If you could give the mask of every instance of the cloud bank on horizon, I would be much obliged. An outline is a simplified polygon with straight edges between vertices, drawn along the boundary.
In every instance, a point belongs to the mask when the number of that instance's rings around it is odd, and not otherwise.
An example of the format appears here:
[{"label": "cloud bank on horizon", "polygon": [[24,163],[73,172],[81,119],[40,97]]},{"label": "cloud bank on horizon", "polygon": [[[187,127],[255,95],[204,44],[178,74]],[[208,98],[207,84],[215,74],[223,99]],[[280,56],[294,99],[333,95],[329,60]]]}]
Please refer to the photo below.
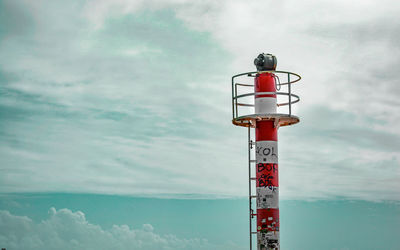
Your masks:
[{"label": "cloud bank on horizon", "polygon": [[192,250],[209,249],[243,249],[236,245],[228,242],[224,244],[217,245],[209,243],[206,239],[181,239],[173,235],[158,235],[151,224],[145,224],[139,229],[135,229],[131,228],[127,225],[114,225],[109,229],[104,229],[98,225],[92,224],[87,221],[84,213],[80,211],[74,212],[66,208],[57,210],[53,207],[49,209],[49,217],[38,223],[28,217],[14,215],[5,210],[0,210],[0,241],[3,247],[7,246],[7,249],[25,250],[34,249],[57,249],[61,250],[82,249],[90,250],[105,249],[138,249],[142,250],[153,249],[188,249]]},{"label": "cloud bank on horizon", "polygon": [[400,200],[400,144],[399,81],[395,73],[400,66],[398,37],[400,4],[394,1],[331,2],[265,1],[248,2],[236,1],[172,1],[113,1],[61,2],[1,1],[0,8],[0,186],[1,192],[72,192],[172,196],[191,194],[195,196],[245,196],[247,187],[245,131],[230,125],[230,76],[236,73],[253,70],[252,59],[260,52],[270,52],[278,55],[278,69],[300,73],[304,79],[294,90],[303,98],[295,111],[302,118],[302,123],[290,128],[282,128],[280,133],[281,195],[282,199],[329,199],[339,197],[370,200]]}]

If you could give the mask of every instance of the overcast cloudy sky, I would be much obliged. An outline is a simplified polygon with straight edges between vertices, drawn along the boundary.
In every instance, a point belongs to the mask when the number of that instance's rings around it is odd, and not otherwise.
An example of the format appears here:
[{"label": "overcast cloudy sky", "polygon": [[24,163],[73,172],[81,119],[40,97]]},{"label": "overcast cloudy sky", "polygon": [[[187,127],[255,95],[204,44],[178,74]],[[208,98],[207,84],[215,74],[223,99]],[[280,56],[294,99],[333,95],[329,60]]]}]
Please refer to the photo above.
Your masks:
[{"label": "overcast cloudy sky", "polygon": [[[230,77],[235,74],[254,70],[252,60],[261,52],[274,53],[278,59],[278,69],[296,72],[304,78],[293,89],[302,99],[294,111],[302,119],[298,125],[279,129],[280,177],[280,196],[282,200],[334,200],[339,199],[387,202],[398,202],[400,198],[400,85],[398,73],[400,66],[400,18],[400,4],[394,0],[371,1],[322,1],[318,0],[298,1],[291,0],[233,1],[138,0],[134,1],[19,1],[0,0],[0,193],[81,193],[144,196],[168,198],[198,198],[245,197],[247,193],[246,129],[232,126],[231,121]],[[87,220],[75,211],[53,209],[52,217],[67,215],[82,220]],[[4,210],[3,217],[15,216]],[[144,231],[151,231],[146,225]]]}]

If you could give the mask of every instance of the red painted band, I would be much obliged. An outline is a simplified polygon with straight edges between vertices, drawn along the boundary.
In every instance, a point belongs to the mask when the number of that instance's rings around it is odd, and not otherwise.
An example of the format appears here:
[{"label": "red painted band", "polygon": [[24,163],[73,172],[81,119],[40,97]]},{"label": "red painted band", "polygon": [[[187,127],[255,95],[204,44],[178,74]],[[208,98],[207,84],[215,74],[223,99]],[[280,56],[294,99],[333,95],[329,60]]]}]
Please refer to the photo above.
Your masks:
[{"label": "red painted band", "polygon": [[[254,83],[255,88],[255,92],[276,92],[275,83],[275,78],[274,74],[268,73],[261,73],[263,74],[258,74],[255,78],[255,85]],[[270,94],[272,95],[266,94],[268,95],[256,95],[255,98],[266,97],[272,97],[276,98],[276,95],[274,94]]]},{"label": "red painted band", "polygon": [[259,187],[266,187],[272,190],[276,188],[274,187],[279,187],[278,168],[278,164],[272,163],[258,163],[256,166],[256,180],[257,178],[256,186]]},{"label": "red painted band", "polygon": [[256,141],[277,141],[277,129],[274,125],[274,121],[257,121],[256,124],[255,134],[256,136]]},{"label": "red painted band", "polygon": [[272,209],[257,209],[257,231],[267,230],[270,231],[279,231],[280,222],[279,221],[279,209],[274,209],[270,208]]}]

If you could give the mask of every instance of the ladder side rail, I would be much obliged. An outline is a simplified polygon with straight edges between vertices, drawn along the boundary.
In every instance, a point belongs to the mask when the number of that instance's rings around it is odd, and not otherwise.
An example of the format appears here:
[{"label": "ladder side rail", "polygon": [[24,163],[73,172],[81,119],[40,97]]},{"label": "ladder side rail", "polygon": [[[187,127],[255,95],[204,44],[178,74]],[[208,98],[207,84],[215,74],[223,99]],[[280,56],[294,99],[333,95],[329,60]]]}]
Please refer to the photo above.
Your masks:
[{"label": "ladder side rail", "polygon": [[251,180],[251,147],[252,147],[251,143],[250,127],[248,127],[248,166],[249,184],[249,234],[250,246],[250,250],[252,250],[252,203],[251,199],[252,201]]}]

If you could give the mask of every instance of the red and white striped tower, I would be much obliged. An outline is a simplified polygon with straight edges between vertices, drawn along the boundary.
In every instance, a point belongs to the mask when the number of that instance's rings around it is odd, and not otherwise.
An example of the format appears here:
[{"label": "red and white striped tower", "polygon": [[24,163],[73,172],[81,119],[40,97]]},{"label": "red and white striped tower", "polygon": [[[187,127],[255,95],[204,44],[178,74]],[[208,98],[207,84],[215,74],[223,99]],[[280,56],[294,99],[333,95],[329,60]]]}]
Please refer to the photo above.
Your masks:
[{"label": "red and white striped tower", "polygon": [[[257,226],[257,244],[259,250],[266,249],[279,249],[279,192],[278,169],[277,127],[273,120],[257,120],[255,128],[256,148],[256,188]],[[263,95],[257,95],[257,93],[264,92],[276,92],[275,75],[272,73],[262,73],[256,75],[255,82],[255,114],[271,114],[276,113],[277,102],[275,94]]]},{"label": "red and white striped tower", "polygon": [[[257,72],[248,72],[239,74],[232,77],[232,109],[233,117],[232,121],[234,125],[248,127],[249,157],[249,221],[250,249],[252,249],[252,236],[257,234],[257,249],[261,250],[280,249],[280,244],[279,195],[278,156],[277,133],[279,127],[291,125],[295,124],[299,122],[299,118],[292,114],[291,105],[298,102],[300,98],[291,92],[291,85],[301,79],[299,75],[291,72],[275,70],[277,62],[276,57],[270,54],[261,54],[253,61],[257,68]],[[241,107],[254,107],[254,114],[238,115]],[[255,128],[255,160],[252,160],[253,157],[251,151],[253,147],[254,143],[251,139],[250,128]],[[254,93],[237,94],[241,88],[247,88],[254,87]],[[288,113],[277,113],[277,106],[288,106]],[[254,104],[241,102],[242,98],[246,98],[254,95]],[[277,104],[277,95],[289,98],[287,102]],[[245,83],[241,82],[247,77],[254,77],[254,84]],[[251,199],[256,198],[256,212],[255,214]],[[251,220],[256,216],[256,231]],[[281,86],[287,87],[287,92],[280,91]],[[255,180],[256,195],[254,195],[252,191],[254,183]],[[255,167],[255,178],[252,173],[254,172]],[[255,166],[251,165],[255,162]],[[239,82],[236,81],[240,78]]]}]

